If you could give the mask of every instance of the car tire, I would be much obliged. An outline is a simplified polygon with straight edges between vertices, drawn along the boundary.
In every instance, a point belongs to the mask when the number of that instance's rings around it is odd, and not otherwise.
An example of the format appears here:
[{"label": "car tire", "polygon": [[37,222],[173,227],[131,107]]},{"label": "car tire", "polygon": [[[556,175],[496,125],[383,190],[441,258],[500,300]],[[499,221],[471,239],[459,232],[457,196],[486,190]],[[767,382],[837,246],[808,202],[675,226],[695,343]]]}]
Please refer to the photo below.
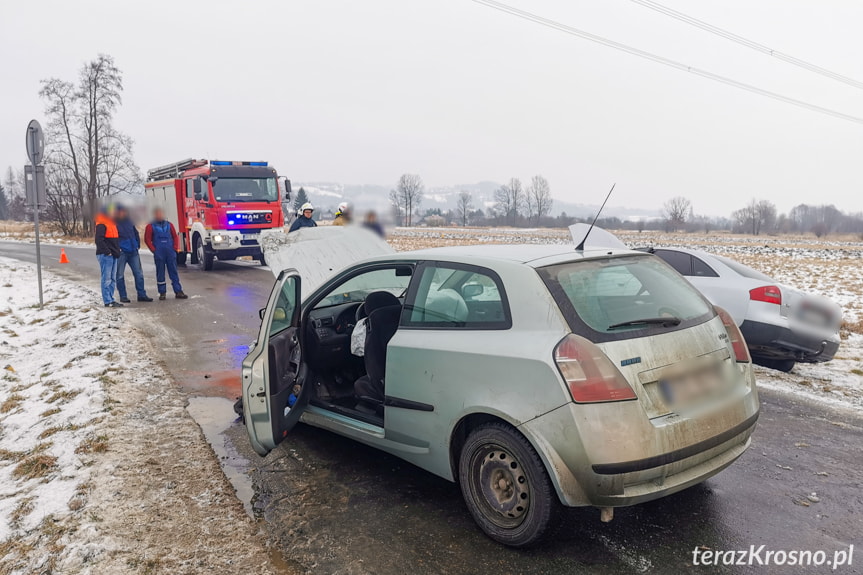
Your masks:
[{"label": "car tire", "polygon": [[766,368],[788,373],[792,371],[796,364],[796,360],[792,359],[781,359],[758,357],[753,357],[753,363]]},{"label": "car tire", "polygon": [[459,456],[459,482],[466,505],[482,531],[495,541],[511,547],[524,547],[537,542],[556,528],[562,511],[562,506],[544,464],[528,441],[515,429],[505,423],[488,423],[477,428],[467,437]]}]

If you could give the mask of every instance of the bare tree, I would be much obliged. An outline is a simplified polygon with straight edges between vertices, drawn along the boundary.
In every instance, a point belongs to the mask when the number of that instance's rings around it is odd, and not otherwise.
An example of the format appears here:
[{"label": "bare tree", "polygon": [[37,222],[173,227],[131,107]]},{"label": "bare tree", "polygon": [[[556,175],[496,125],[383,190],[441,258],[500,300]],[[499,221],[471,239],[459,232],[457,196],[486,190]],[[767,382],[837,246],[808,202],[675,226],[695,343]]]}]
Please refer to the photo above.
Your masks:
[{"label": "bare tree", "polygon": [[535,224],[539,223],[541,219],[545,217],[550,213],[553,203],[550,192],[550,187],[548,182],[542,175],[536,175],[532,179],[526,190],[526,205],[528,212],[528,219]]},{"label": "bare tree", "polygon": [[672,198],[665,203],[663,207],[663,211],[669,230],[674,231],[683,226],[691,216],[692,212],[692,206],[690,200],[681,196],[677,196]]},{"label": "bare tree", "polygon": [[396,189],[390,191],[390,200],[395,212],[396,216],[403,219],[403,224],[409,228],[412,224],[412,217],[415,211],[421,205],[424,195],[424,186],[422,180],[419,175],[411,174],[404,174],[400,177]]},{"label": "bare tree", "polygon": [[509,183],[499,188],[495,193],[496,209],[505,220],[509,224],[514,226],[517,222],[518,216],[524,206],[525,200],[525,194],[520,180],[516,178],[512,178]]},{"label": "bare tree", "polygon": [[771,231],[775,228],[777,217],[777,211],[775,205],[769,201],[752,199],[745,207],[737,210],[732,213],[732,219],[735,221],[737,230],[754,235],[758,235],[763,231]]},{"label": "bare tree", "polygon": [[57,221],[65,234],[92,233],[92,221],[97,200],[122,192],[129,192],[138,189],[142,180],[140,171],[133,159],[131,138],[115,129],[112,124],[113,116],[121,102],[122,74],[109,55],[99,55],[96,59],[85,64],[80,71],[77,84],[54,78],[43,81],[40,95],[45,102],[48,127],[46,134],[46,181],[48,185],[49,217]]},{"label": "bare tree", "polygon": [[461,221],[462,227],[467,225],[469,216],[474,207],[473,202],[473,197],[471,193],[466,191],[462,191],[458,193],[456,214]]}]

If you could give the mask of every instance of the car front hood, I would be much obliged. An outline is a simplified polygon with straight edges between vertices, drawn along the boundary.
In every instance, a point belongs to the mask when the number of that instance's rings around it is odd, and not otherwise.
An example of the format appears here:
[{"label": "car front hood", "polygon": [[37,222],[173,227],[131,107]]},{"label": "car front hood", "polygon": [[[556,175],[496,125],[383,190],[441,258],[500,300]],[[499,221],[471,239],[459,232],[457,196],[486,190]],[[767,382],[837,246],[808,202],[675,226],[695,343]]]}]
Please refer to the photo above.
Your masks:
[{"label": "car front hood", "polygon": [[276,278],[283,270],[293,268],[299,272],[301,278],[302,300],[326,281],[348,266],[371,257],[393,253],[393,248],[377,235],[365,228],[353,226],[318,226],[320,227],[302,228],[292,233],[285,233],[281,231],[263,232],[260,241],[267,263]]}]

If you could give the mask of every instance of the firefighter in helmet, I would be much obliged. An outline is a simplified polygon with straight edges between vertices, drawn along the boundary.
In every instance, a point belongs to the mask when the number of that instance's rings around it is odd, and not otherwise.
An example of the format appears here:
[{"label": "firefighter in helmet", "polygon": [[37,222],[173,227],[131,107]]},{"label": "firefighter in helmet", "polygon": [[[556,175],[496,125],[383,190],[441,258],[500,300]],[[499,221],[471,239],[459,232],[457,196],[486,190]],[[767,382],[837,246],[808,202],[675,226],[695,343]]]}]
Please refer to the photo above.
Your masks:
[{"label": "firefighter in helmet", "polygon": [[316,222],[312,219],[314,211],[314,208],[312,204],[307,202],[301,206],[301,215],[295,219],[288,232],[293,232],[304,227],[315,227],[317,226]]},{"label": "firefighter in helmet", "polygon": [[351,223],[351,213],[347,202],[343,202],[339,204],[339,205],[335,213],[335,218],[332,225],[341,226],[347,225]]}]

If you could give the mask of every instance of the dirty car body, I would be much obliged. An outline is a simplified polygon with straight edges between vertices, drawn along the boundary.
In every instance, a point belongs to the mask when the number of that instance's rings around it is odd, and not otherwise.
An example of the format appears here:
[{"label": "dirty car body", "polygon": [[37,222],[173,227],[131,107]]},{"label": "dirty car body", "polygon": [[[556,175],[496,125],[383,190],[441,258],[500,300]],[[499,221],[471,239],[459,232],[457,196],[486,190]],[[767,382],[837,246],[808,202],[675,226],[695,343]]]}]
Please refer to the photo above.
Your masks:
[{"label": "dirty car body", "polygon": [[[553,526],[563,506],[598,506],[608,518],[613,507],[635,504],[665,496],[702,481],[728,466],[747,449],[760,410],[750,358],[736,325],[654,255],[618,249],[577,252],[563,246],[481,246],[389,253],[352,262],[313,289],[300,288],[304,278],[293,269],[281,270],[265,311],[258,340],[243,364],[244,415],[252,446],[262,456],[290,437],[289,429],[300,420],[386,451],[459,485],[469,509],[482,531],[501,543],[520,547],[537,541]],[[350,354],[349,338],[369,294],[388,291],[398,302],[382,361],[367,341],[364,359]],[[382,362],[384,399],[370,410],[355,393],[354,381],[377,371],[376,362]]]},{"label": "dirty car body", "polygon": [[671,265],[707,297],[713,303],[727,310],[741,329],[755,362],[776,369],[790,371],[796,362],[814,363],[832,360],[841,343],[840,328],[842,317],[841,307],[833,301],[818,295],[806,293],[791,286],[779,283],[772,278],[731,259],[697,250],[678,248],[657,248],[650,250]]}]

